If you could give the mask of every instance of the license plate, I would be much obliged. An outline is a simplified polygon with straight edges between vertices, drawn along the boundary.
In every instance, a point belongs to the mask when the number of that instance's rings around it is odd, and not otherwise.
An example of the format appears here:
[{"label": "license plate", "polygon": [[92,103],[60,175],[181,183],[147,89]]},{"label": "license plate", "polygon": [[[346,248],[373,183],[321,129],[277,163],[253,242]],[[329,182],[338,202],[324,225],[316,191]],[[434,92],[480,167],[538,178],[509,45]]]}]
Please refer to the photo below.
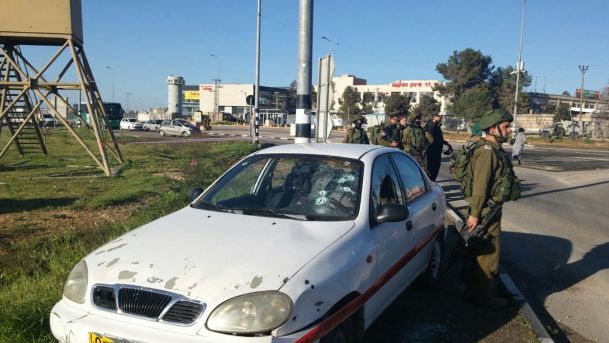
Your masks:
[{"label": "license plate", "polygon": [[137,342],[125,339],[118,338],[114,337],[111,337],[93,332],[89,332],[89,343],[137,343]]}]

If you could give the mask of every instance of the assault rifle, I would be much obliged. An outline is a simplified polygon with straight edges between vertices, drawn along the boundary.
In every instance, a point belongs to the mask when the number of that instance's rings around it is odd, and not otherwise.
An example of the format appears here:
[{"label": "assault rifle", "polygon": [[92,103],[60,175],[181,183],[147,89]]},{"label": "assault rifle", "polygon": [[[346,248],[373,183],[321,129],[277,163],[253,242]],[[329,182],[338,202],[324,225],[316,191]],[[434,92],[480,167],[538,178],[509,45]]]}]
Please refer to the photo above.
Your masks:
[{"label": "assault rifle", "polygon": [[469,232],[467,226],[467,221],[465,220],[462,225],[457,231],[464,241],[466,248],[476,248],[482,243],[488,243],[493,239],[493,235],[488,232],[488,227],[491,222],[498,216],[501,211],[502,207],[501,205],[496,203],[491,200],[487,200],[487,204],[491,210],[481,223],[477,225],[475,229]]}]

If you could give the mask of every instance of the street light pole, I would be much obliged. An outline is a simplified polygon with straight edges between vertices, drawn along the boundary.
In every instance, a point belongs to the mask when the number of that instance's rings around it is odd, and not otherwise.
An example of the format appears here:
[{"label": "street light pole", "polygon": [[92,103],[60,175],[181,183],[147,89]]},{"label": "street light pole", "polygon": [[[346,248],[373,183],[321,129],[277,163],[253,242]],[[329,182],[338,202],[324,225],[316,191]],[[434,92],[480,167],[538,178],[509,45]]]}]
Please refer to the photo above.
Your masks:
[{"label": "street light pole", "polygon": [[115,100],[114,95],[115,86],[114,69],[108,66],[106,66],[106,68],[111,70],[112,72],[112,101],[114,104]]},{"label": "street light pole", "polygon": [[[214,110],[216,115],[220,114],[219,113],[219,97],[220,77],[219,78],[220,70],[220,61],[218,56],[214,54],[210,54],[210,56],[216,58],[217,62],[217,75],[215,80],[215,84],[214,105]],[[217,118],[221,120],[224,118]]]},{"label": "street light pole", "polygon": [[333,53],[333,51],[334,45],[338,46],[341,44],[338,42],[334,43],[334,41],[329,38],[325,36],[322,36],[321,38],[329,42],[330,46],[330,55],[334,54]]},{"label": "street light pole", "polygon": [[520,38],[519,51],[519,55],[517,64],[515,72],[516,72],[516,83],[515,96],[513,116],[514,120],[513,121],[514,128],[518,127],[517,126],[517,115],[518,105],[519,91],[520,75],[524,70],[522,59],[523,38],[524,28],[525,8],[526,0],[523,0],[522,6],[521,25]]},{"label": "street light pole", "polygon": [[[579,65],[578,67],[582,74],[581,82],[580,97],[580,116],[579,121],[581,125],[582,129],[582,135],[583,133],[583,104],[584,84],[584,80],[585,74],[588,69],[588,65]],[[571,122],[572,128],[572,140],[574,140],[575,122],[573,121]]]}]

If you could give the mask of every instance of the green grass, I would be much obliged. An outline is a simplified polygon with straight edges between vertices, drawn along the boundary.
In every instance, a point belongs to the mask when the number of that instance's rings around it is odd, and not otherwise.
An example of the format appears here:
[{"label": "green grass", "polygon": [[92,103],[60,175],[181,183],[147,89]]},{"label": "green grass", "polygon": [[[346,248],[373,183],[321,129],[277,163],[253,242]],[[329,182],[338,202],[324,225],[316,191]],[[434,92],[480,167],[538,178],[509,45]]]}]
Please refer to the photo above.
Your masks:
[{"label": "green grass", "polygon": [[[61,298],[63,283],[75,263],[101,244],[150,221],[183,207],[187,202],[188,191],[195,185],[206,187],[231,165],[254,149],[247,142],[138,145],[134,144],[120,145],[127,162],[119,177],[106,177],[94,167],[94,163],[78,143],[61,130],[54,130],[46,134],[49,156],[18,157],[14,149],[0,160],[0,216],[13,216],[18,224],[10,228],[0,228],[0,317],[0,342],[54,342],[48,326],[48,319],[51,308]],[[126,204],[146,199],[146,208],[135,212],[128,220],[113,224],[102,224],[38,236],[32,235],[38,228],[18,223],[20,219],[32,214],[38,214],[61,217],[63,215],[47,213],[59,209],[95,209]],[[3,237],[21,237],[16,243],[4,243]],[[4,134],[0,139],[0,146],[4,146],[7,139]],[[73,177],[65,177],[61,175],[80,175]]]}]

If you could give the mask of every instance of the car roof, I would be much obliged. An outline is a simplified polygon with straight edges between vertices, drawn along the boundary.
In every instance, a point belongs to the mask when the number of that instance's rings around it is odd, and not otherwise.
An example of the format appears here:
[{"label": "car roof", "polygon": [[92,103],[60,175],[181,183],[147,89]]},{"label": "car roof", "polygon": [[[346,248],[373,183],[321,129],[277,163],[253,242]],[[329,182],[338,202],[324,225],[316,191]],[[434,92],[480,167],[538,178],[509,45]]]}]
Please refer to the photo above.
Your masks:
[{"label": "car roof", "polygon": [[371,151],[388,149],[381,146],[362,144],[325,143],[300,143],[296,144],[285,144],[263,149],[255,153],[256,155],[265,154],[298,154],[317,155],[334,156],[346,158],[357,159]]}]

